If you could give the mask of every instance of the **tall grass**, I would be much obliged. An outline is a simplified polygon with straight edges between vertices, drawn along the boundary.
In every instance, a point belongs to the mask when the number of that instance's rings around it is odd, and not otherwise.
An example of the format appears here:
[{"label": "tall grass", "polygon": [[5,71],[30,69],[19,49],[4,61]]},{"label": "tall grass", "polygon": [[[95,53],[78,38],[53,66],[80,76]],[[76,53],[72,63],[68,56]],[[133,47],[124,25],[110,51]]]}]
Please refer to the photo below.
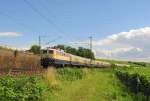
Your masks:
[{"label": "tall grass", "polygon": [[56,77],[56,69],[53,67],[51,67],[46,70],[45,71],[43,75],[43,77],[45,81],[45,83],[49,84],[47,85],[57,86],[58,85],[58,81]]},{"label": "tall grass", "polygon": [[77,68],[71,68],[67,67],[65,68],[61,68],[57,70],[57,77],[61,80],[66,80],[71,81],[83,79],[86,75],[86,72],[88,72],[84,69],[85,70]]},{"label": "tall grass", "polygon": [[14,68],[23,68],[35,70],[40,68],[41,67],[40,64],[40,58],[38,56],[30,54],[22,53],[24,52],[18,52],[17,54],[13,53],[15,52],[14,50],[2,49],[1,47],[0,52],[0,69],[6,70],[6,71],[11,69]]},{"label": "tall grass", "polygon": [[128,93],[120,87],[120,84],[116,78],[113,74],[112,70],[109,68],[110,69],[105,69],[83,68],[85,69],[79,68],[59,68],[56,73],[57,76],[58,74],[58,78],[56,79],[60,80],[60,83],[62,83],[58,86],[62,89],[54,91],[50,99],[46,101],[132,101],[132,99],[130,95],[128,95]]},{"label": "tall grass", "polygon": [[68,68],[70,67],[64,68],[57,68],[51,67],[49,68],[43,72],[43,75],[39,75],[28,77],[30,76],[14,77],[6,77],[0,78],[0,101],[132,101],[132,98],[127,93],[125,90],[123,91],[114,75],[113,74],[112,70],[110,68],[106,69],[101,69],[95,68],[97,69],[91,68]]}]

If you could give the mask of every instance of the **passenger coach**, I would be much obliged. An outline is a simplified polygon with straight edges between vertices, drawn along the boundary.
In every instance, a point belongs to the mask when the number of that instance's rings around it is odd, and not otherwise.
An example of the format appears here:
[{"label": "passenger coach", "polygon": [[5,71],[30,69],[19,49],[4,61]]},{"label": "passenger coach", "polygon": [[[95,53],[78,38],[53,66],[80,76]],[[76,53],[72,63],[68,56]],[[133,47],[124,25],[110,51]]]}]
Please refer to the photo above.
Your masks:
[{"label": "passenger coach", "polygon": [[89,59],[74,55],[67,53],[61,50],[49,48],[50,49],[46,49],[44,50],[43,48],[42,52],[41,65],[45,68],[47,68],[49,66],[59,66],[63,67],[66,66],[70,66],[85,67],[104,67],[109,66],[109,64],[105,62],[98,61]]}]

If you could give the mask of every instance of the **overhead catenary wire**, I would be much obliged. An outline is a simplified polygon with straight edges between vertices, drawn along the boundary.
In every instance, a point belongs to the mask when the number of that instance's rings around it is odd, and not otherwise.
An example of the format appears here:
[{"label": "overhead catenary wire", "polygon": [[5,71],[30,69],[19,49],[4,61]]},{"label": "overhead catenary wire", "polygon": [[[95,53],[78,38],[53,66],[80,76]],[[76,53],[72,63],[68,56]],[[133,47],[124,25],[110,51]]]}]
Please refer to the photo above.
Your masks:
[{"label": "overhead catenary wire", "polygon": [[[44,2],[41,1],[43,0],[38,0],[38,2],[42,8],[43,8],[47,11],[46,12],[50,14],[52,19],[55,20],[56,20],[56,15],[54,15],[54,13],[48,8]],[[66,31],[64,32],[61,27],[64,25],[61,23],[57,24],[54,22],[53,22],[62,32],[66,34]],[[57,20],[58,20],[58,19],[57,18]],[[51,21],[52,21],[52,20],[51,19]]]},{"label": "overhead catenary wire", "polygon": [[51,40],[45,43],[43,43],[45,45],[47,45],[51,43],[56,41],[57,40],[62,38],[62,36],[52,37],[49,35],[40,35],[38,36],[39,38],[39,44],[42,44],[42,42],[41,43],[42,40],[41,39],[45,38],[43,39],[49,38],[53,38]]},{"label": "overhead catenary wire", "polygon": [[[17,20],[14,16],[10,15],[5,12],[0,11],[0,15],[6,17],[10,20],[14,22],[16,24],[20,26],[25,29],[25,30],[34,31],[34,30],[22,22]],[[53,41],[57,39],[53,39],[52,41],[48,41],[50,42],[46,44],[48,44]],[[62,36],[58,36],[57,40],[59,37],[59,39],[63,37]],[[50,22],[50,20],[48,19],[46,20]],[[40,13],[40,12],[39,11],[39,13]],[[41,16],[42,16],[42,15],[41,14]],[[43,17],[44,17],[44,16],[43,15]]]},{"label": "overhead catenary wire", "polygon": [[46,43],[46,45],[50,44],[50,43],[54,42],[59,39],[63,37],[59,36],[54,39]]},{"label": "overhead catenary wire", "polygon": [[7,18],[15,23],[23,28],[27,30],[34,31],[28,27],[27,26],[27,25],[22,22],[19,21],[14,17],[4,12],[0,11],[0,15],[3,16],[7,17]]},{"label": "overhead catenary wire", "polygon": [[[37,1],[41,4],[39,5],[44,8],[47,12],[51,14],[51,18],[52,16],[55,20],[56,17],[52,12],[50,9],[49,10],[45,3],[40,0]],[[60,23],[59,24],[60,26]]]},{"label": "overhead catenary wire", "polygon": [[[43,1],[42,3],[42,0],[38,0],[38,4],[39,3],[41,7],[45,9],[47,13],[51,14],[51,18],[55,20],[56,18],[56,17],[53,13],[46,5]],[[57,40],[62,38],[62,36],[59,36],[55,38],[50,41],[45,43],[45,45],[47,45],[56,41]],[[63,26],[63,25],[59,23],[59,25],[58,24],[56,25],[60,28],[59,26],[62,26]]]},{"label": "overhead catenary wire", "polygon": [[48,23],[51,25],[53,25],[55,28],[55,30],[56,28],[59,33],[64,33],[64,31],[57,26],[58,25],[54,23],[56,22],[54,22],[46,16],[39,11],[34,5],[27,0],[23,0],[28,6],[42,18]]},{"label": "overhead catenary wire", "polygon": [[[59,36],[56,38],[52,40],[51,40],[44,45],[47,45],[54,42],[59,39],[60,40],[63,36],[61,35],[66,33],[54,22],[53,23],[53,19],[52,21],[49,17],[46,16],[39,10],[30,2],[28,0],[24,0],[25,3],[36,13],[42,18],[44,19],[42,20],[44,20],[51,25],[53,25],[54,28],[59,32]],[[40,2],[40,6],[42,4],[42,7],[47,10],[48,13],[51,13],[49,9],[48,11],[48,9],[46,6],[45,7],[43,3],[41,3]],[[38,35],[41,36],[40,38],[41,43],[42,42],[42,35]],[[41,44],[40,42],[40,47],[41,45]],[[60,33],[61,33],[61,34],[60,35]]]}]

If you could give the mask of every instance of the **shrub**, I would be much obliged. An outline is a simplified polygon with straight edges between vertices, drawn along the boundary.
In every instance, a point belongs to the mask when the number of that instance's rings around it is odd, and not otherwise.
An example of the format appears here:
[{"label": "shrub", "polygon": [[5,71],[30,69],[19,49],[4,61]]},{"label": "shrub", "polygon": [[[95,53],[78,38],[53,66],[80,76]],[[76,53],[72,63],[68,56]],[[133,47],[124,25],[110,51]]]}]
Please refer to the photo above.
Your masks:
[{"label": "shrub", "polygon": [[30,77],[16,78],[7,77],[3,78],[0,78],[0,101],[41,101],[42,99],[42,93],[48,88],[36,77]]},{"label": "shrub", "polygon": [[81,69],[77,68],[61,68],[57,70],[58,74],[58,78],[61,80],[66,80],[70,81],[79,80],[83,78],[84,78],[86,73]]},{"label": "shrub", "polygon": [[[143,99],[142,101],[146,101],[150,100],[149,98],[150,94],[150,80],[146,77],[148,76],[143,75],[139,75],[141,74],[134,72],[136,73],[131,73],[127,71],[122,71],[124,70],[120,71],[122,70],[118,70],[117,69],[116,74],[119,79],[132,93],[137,94],[138,97],[140,92],[140,96],[144,98]],[[145,99],[147,100],[144,100]]]}]

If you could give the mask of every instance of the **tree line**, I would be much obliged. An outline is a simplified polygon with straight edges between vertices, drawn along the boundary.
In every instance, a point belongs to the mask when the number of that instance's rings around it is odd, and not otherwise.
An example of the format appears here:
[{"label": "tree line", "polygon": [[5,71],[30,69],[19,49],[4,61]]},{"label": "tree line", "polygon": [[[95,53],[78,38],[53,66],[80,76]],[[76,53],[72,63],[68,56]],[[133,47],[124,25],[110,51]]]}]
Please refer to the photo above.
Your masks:
[{"label": "tree line", "polygon": [[70,46],[62,45],[58,45],[53,48],[57,48],[63,50],[67,53],[68,53],[79,56],[87,58],[95,59],[94,53],[89,49],[81,47],[75,48],[74,48]]}]

